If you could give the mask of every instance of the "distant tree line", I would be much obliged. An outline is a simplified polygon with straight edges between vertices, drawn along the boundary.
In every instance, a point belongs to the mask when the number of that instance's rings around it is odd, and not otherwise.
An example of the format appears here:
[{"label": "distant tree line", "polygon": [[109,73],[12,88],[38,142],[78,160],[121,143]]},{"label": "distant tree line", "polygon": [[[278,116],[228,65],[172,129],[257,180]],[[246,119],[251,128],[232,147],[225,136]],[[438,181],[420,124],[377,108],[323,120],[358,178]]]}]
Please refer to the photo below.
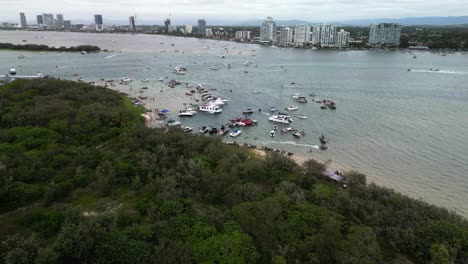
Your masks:
[{"label": "distant tree line", "polygon": [[91,45],[82,45],[71,47],[63,47],[65,46],[57,47],[51,47],[46,45],[34,44],[26,44],[22,45],[9,43],[0,43],[0,49],[18,50],[35,51],[53,51],[64,52],[62,51],[71,52],[79,52],[83,51],[90,52],[97,52],[101,50],[100,47]]}]

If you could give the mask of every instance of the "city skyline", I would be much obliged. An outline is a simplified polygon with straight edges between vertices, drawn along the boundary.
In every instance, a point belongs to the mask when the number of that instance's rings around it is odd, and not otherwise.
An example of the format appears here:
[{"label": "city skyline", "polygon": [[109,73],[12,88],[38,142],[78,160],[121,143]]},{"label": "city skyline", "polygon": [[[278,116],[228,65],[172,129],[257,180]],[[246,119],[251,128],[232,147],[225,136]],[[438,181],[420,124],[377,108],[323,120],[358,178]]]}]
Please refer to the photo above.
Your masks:
[{"label": "city skyline", "polygon": [[362,19],[415,17],[438,16],[460,16],[468,14],[468,6],[461,4],[459,0],[448,0],[444,2],[432,0],[409,0],[405,1],[397,0],[384,1],[350,0],[315,0],[311,1],[299,0],[293,0],[288,2],[260,0],[255,2],[243,0],[227,3],[220,3],[214,0],[195,0],[189,1],[185,0],[163,1],[146,0],[135,2],[127,0],[101,0],[97,2],[86,0],[68,1],[46,0],[39,3],[34,0],[5,0],[0,16],[4,20],[15,21],[19,19],[14,15],[20,9],[27,14],[42,14],[45,5],[53,13],[63,13],[72,20],[89,20],[89,14],[102,13],[108,20],[125,20],[130,14],[135,14],[141,20],[160,20],[171,15],[173,20],[203,17],[210,20],[238,21],[256,19],[267,15],[279,20],[285,20],[294,19],[327,22],[336,21],[337,17],[343,20]]}]

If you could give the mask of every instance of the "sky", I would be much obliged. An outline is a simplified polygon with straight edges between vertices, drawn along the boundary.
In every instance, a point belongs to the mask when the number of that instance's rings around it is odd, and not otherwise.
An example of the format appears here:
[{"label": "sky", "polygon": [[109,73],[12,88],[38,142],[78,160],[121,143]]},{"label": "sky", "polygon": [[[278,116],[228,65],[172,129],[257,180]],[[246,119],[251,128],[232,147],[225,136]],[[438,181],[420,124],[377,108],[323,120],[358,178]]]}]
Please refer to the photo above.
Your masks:
[{"label": "sky", "polygon": [[233,1],[223,0],[0,0],[0,21],[6,21],[15,22],[19,21],[19,12],[25,12],[28,19],[31,23],[35,23],[35,15],[43,13],[62,13],[66,19],[92,22],[93,14],[103,14],[104,22],[112,20],[127,20],[130,15],[136,15],[137,19],[162,23],[164,19],[170,16],[174,24],[179,20],[184,22],[191,19],[206,18],[209,25],[210,19],[218,21],[243,21],[257,19],[263,19],[268,16],[278,20],[301,20],[319,22],[327,22],[357,19],[388,18],[418,17],[429,16],[461,16],[468,15],[468,5],[467,0],[335,0],[237,0]]}]

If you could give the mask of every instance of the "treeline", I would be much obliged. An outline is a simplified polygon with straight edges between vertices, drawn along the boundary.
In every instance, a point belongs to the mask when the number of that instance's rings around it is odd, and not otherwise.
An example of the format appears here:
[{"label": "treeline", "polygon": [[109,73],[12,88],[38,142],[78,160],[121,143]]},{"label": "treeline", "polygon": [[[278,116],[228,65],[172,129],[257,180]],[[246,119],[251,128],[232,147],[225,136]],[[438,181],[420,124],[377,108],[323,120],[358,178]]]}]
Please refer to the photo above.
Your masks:
[{"label": "treeline", "polygon": [[82,45],[71,47],[63,47],[65,46],[57,47],[51,47],[46,45],[32,44],[27,44],[21,45],[9,43],[0,43],[0,49],[18,50],[35,51],[51,51],[64,52],[62,51],[71,52],[79,52],[83,51],[90,52],[97,52],[101,50],[100,47],[91,45]]},{"label": "treeline", "polygon": [[310,160],[302,168],[286,157],[272,153],[261,159],[248,150],[224,144],[218,139],[197,135],[187,135],[178,129],[151,129],[144,126],[141,116],[143,110],[132,105],[130,101],[109,90],[79,83],[50,80],[21,81],[11,83],[0,89],[0,263],[316,263],[374,263],[411,261],[415,263],[468,263],[468,224],[465,219],[446,210],[366,182],[365,176],[356,172],[348,173],[348,188],[343,189],[322,176],[323,164]]}]

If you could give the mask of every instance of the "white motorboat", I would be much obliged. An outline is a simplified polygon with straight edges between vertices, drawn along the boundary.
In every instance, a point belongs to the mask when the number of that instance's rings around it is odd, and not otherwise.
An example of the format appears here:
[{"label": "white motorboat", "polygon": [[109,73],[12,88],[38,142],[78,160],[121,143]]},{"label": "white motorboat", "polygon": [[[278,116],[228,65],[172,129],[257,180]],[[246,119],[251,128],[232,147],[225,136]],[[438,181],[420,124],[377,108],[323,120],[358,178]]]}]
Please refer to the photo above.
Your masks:
[{"label": "white motorboat", "polygon": [[234,137],[240,136],[239,135],[243,132],[240,130],[234,129],[229,135],[229,136]]},{"label": "white motorboat", "polygon": [[198,110],[201,111],[210,113],[214,114],[223,112],[221,107],[217,105],[213,105],[209,104],[210,105],[203,105],[198,107]]},{"label": "white motorboat", "polygon": [[227,68],[231,68],[231,65],[226,63],[222,64]]},{"label": "white motorboat", "polygon": [[291,98],[296,99],[300,97],[299,93],[296,93],[291,96],[293,97]]},{"label": "white motorboat", "polygon": [[254,110],[250,108],[249,108],[245,110],[243,110],[243,114],[253,114],[254,112]]},{"label": "white motorboat", "polygon": [[191,127],[187,127],[189,126],[185,127],[184,126],[183,131],[186,133],[188,133],[193,131],[193,128]]},{"label": "white motorboat", "polygon": [[203,126],[203,127],[199,129],[199,133],[206,133],[210,131],[210,128],[206,126]]},{"label": "white motorboat", "polygon": [[159,77],[158,80],[159,81],[164,81],[164,78],[163,77]]},{"label": "white motorboat", "polygon": [[255,94],[259,94],[260,92],[256,90],[255,90],[251,93]]},{"label": "white motorboat", "polygon": [[273,130],[270,131],[270,136],[273,137],[275,136],[275,131]]},{"label": "white motorboat", "polygon": [[294,111],[298,109],[298,107],[296,106],[291,106],[293,105],[286,107],[285,110],[290,111]]},{"label": "white motorboat", "polygon": [[149,82],[149,79],[143,79],[142,82]]},{"label": "white motorboat", "polygon": [[221,58],[225,58],[225,56],[223,55],[218,56]]},{"label": "white motorboat", "polygon": [[271,112],[275,112],[278,110],[274,107],[271,107],[270,110]]},{"label": "white motorboat", "polygon": [[11,68],[9,71],[9,74],[12,75],[16,75],[16,73],[17,73],[15,68]]},{"label": "white motorboat", "polygon": [[172,120],[172,119],[168,121],[167,124],[169,126],[177,126],[181,125],[181,122],[174,120]]},{"label": "white motorboat", "polygon": [[297,102],[302,103],[307,103],[308,101],[304,96],[300,96],[294,100]]},{"label": "white motorboat", "polygon": [[302,134],[301,132],[296,130],[296,131],[293,132],[292,135],[297,138],[299,138],[303,135]]},{"label": "white motorboat", "polygon": [[87,54],[87,52],[83,50],[81,53],[83,55]]},{"label": "white motorboat", "polygon": [[270,117],[269,116],[269,120],[273,122],[288,124],[292,122],[293,122],[293,120],[290,116],[284,115],[274,115]]},{"label": "white motorboat", "polygon": [[129,77],[124,77],[122,80],[122,82],[130,82],[133,80]]},{"label": "white motorboat", "polygon": [[273,125],[273,130],[277,130],[278,128],[278,126],[277,125]]},{"label": "white motorboat", "polygon": [[218,98],[216,98],[216,99],[208,101],[208,104],[216,106],[221,106],[226,104],[222,99]]},{"label": "white motorboat", "polygon": [[219,70],[219,67],[215,66],[212,66],[211,69],[214,70]]},{"label": "white motorboat", "polygon": [[185,111],[180,111],[178,114],[178,116],[185,117],[190,117],[194,116],[196,112],[184,110]]},{"label": "white motorboat", "polygon": [[307,119],[308,117],[304,115],[298,115],[297,117],[301,119]]}]

